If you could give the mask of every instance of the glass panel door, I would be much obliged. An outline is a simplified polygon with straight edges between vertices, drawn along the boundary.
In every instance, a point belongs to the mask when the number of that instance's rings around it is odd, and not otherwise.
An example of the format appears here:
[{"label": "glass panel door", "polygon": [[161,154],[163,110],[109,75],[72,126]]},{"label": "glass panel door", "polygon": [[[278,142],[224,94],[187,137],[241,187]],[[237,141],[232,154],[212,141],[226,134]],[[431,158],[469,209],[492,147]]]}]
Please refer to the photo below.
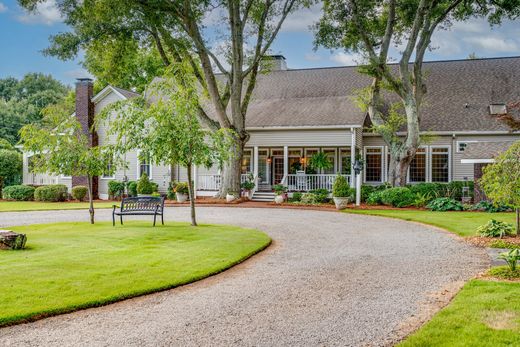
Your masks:
[{"label": "glass panel door", "polygon": [[281,183],[282,180],[284,175],[284,158],[282,157],[273,157],[273,184],[277,184]]}]

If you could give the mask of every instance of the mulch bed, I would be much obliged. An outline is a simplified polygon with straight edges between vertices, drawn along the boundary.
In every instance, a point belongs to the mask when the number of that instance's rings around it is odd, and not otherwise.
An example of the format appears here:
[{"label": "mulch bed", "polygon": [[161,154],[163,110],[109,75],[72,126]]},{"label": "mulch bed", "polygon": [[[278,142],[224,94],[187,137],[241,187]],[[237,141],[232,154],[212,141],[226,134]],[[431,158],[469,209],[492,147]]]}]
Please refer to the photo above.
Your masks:
[{"label": "mulch bed", "polygon": [[500,240],[508,243],[513,244],[520,246],[520,237],[510,237],[496,238],[486,237],[474,236],[472,237],[468,237],[464,238],[465,240],[466,241],[476,246],[481,247],[490,247],[491,243],[495,241],[499,241]]}]

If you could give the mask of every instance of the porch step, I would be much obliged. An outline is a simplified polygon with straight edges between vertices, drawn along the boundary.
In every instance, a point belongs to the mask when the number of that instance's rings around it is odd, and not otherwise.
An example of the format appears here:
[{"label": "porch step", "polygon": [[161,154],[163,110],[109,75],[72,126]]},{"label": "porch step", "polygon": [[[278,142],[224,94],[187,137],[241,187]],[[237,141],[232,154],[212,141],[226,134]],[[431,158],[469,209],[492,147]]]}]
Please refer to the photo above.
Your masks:
[{"label": "porch step", "polygon": [[256,191],[253,195],[251,200],[253,201],[270,202],[274,201],[275,194],[274,193],[274,192]]}]

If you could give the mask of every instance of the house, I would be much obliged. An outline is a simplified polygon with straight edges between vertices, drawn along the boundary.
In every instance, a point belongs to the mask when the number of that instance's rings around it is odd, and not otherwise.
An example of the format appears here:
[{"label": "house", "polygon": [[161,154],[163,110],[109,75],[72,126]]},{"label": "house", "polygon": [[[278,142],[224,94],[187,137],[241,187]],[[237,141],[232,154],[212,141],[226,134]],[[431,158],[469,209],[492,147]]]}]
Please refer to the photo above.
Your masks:
[{"label": "house", "polygon": [[[257,180],[256,198],[262,197],[262,191],[270,192],[273,184],[285,184],[290,191],[306,191],[319,188],[330,189],[336,173],[346,175],[352,185],[351,165],[358,155],[364,158],[363,183],[377,185],[386,181],[389,155],[388,149],[381,137],[369,131],[367,115],[356,106],[354,99],[357,91],[369,85],[370,79],[359,73],[356,67],[342,67],[303,69],[287,69],[284,56],[272,56],[277,63],[271,72],[260,75],[248,112],[246,126],[250,136],[242,163],[243,179],[251,172]],[[520,140],[520,132],[513,133],[493,115],[495,109],[504,110],[508,102],[520,100],[520,57],[428,62],[424,64],[428,92],[422,109],[421,132],[429,137],[420,148],[411,165],[408,176],[408,183],[474,180],[474,164],[462,161],[465,151],[475,143],[485,143]],[[186,170],[175,166],[151,163],[134,152],[127,155],[128,168],[117,171],[114,176],[98,178],[99,198],[108,199],[108,181],[113,180],[136,180],[145,172],[158,184],[161,192],[166,192],[170,180],[186,181]],[[87,130],[96,115],[109,103],[134,97],[135,93],[109,85],[96,95],[92,96],[92,83],[88,80],[78,80],[76,87],[77,99],[75,115]],[[207,169],[200,167],[194,169],[195,185],[198,196],[213,196],[220,186],[220,174],[217,168]],[[63,183],[70,187],[82,183],[80,178],[31,174],[31,155],[24,154],[24,184]],[[334,164],[331,169],[316,171],[309,169],[308,159],[322,150]],[[109,140],[102,126],[93,140],[101,145]]]}]

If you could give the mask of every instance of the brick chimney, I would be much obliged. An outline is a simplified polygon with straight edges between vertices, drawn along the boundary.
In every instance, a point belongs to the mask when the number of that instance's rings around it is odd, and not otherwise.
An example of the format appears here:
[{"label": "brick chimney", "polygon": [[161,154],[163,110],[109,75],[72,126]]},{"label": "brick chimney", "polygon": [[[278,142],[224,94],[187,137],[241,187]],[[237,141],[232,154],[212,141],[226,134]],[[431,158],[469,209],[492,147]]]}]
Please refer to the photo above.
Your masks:
[{"label": "brick chimney", "polygon": [[[76,94],[75,111],[76,117],[82,127],[83,133],[88,136],[89,147],[93,147],[98,146],[98,134],[93,130],[94,118],[94,105],[92,101],[93,93],[93,81],[89,78],[78,78],[76,84]],[[72,187],[81,185],[88,186],[87,176],[72,176]],[[98,179],[96,176],[93,181],[93,198],[98,199]]]}]

